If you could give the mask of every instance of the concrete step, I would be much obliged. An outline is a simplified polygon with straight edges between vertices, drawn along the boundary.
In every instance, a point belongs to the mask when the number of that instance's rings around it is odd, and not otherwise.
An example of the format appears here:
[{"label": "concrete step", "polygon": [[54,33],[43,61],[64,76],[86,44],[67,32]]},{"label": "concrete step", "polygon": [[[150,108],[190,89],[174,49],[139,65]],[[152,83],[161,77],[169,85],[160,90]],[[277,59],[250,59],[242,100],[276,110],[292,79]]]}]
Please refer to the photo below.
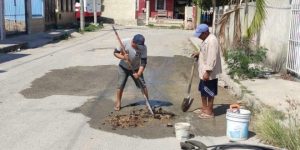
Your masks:
[{"label": "concrete step", "polygon": [[75,31],[76,30],[70,29],[68,30],[54,30],[52,31],[39,33],[27,35],[22,35],[10,38],[0,41],[0,53],[6,53],[19,50],[21,49],[34,48],[39,47],[52,42],[62,40],[67,38],[70,37],[71,33]]},{"label": "concrete step", "polygon": [[8,43],[4,44],[0,43],[0,53],[6,53],[19,50],[22,49],[26,49],[27,42],[17,42],[19,43],[10,44],[6,44]]}]

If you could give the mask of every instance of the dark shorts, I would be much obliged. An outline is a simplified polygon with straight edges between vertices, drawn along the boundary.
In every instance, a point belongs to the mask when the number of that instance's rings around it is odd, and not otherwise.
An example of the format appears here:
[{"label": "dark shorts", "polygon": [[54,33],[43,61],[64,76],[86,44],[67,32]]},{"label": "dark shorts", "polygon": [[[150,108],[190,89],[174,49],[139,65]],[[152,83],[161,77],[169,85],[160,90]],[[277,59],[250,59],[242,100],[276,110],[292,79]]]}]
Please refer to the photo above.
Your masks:
[{"label": "dark shorts", "polygon": [[[128,78],[130,75],[131,77],[135,83],[138,88],[142,88],[140,87],[146,88],[146,84],[144,79],[143,74],[141,75],[139,79],[135,79],[133,75],[132,71],[122,67],[123,66],[119,66],[118,69],[118,84],[117,88],[120,89],[124,89],[125,86]],[[136,71],[137,73],[137,70]]]},{"label": "dark shorts", "polygon": [[212,79],[214,80],[203,81],[205,80],[200,80],[199,86],[198,87],[199,92],[200,90],[201,96],[208,97],[213,97],[217,95],[218,89],[218,79]]}]

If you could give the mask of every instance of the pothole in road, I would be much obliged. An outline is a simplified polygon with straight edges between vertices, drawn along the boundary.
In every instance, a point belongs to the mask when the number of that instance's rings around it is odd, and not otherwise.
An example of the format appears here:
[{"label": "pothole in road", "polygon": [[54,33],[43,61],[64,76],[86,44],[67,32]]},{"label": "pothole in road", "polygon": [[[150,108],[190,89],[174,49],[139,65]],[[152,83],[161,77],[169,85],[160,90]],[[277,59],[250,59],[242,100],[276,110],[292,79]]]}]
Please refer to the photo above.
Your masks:
[{"label": "pothole in road", "polygon": [[172,123],[175,118],[175,114],[171,112],[163,110],[163,108],[159,107],[161,108],[157,108],[153,109],[154,115],[150,114],[150,112],[146,109],[133,110],[128,114],[114,114],[113,112],[109,115],[107,117],[102,125],[107,125],[112,127],[112,130],[116,130],[117,128],[126,129],[130,128],[143,127],[150,123],[154,121],[157,121],[163,124],[167,127],[173,127]]},{"label": "pothole in road", "polygon": [[[70,111],[76,113],[81,113],[90,118],[89,124],[92,128],[108,132],[129,136],[146,138],[150,139],[155,138],[171,137],[175,136],[174,127],[167,127],[168,124],[173,125],[177,122],[185,121],[189,118],[193,127],[193,134],[204,136],[224,136],[226,132],[225,119],[227,104],[233,103],[234,98],[224,89],[220,88],[218,92],[219,94],[216,98],[215,119],[209,120],[201,120],[191,112],[186,113],[182,113],[180,107],[182,99],[186,96],[187,83],[193,62],[193,59],[182,56],[176,56],[172,57],[149,57],[145,73],[145,78],[149,93],[151,105],[161,108],[165,111],[174,113],[177,117],[172,117],[168,119],[161,117],[161,119],[145,118],[144,109],[145,105],[143,104],[144,100],[142,95],[130,78],[125,89],[122,101],[123,108],[118,112],[113,112],[113,102],[114,100],[118,75],[117,66],[112,65],[98,66],[80,66],[61,69],[53,70],[41,77],[33,81],[31,87],[20,92],[24,97],[32,99],[41,99],[48,96],[54,95],[93,96],[96,98],[89,99],[81,106]],[[199,81],[197,71],[195,71],[191,95],[196,99],[200,99],[197,89]],[[190,110],[199,109],[199,101],[195,101]],[[129,119],[142,118],[135,123],[131,124]],[[117,120],[117,123],[113,121],[113,118]],[[123,120],[120,124],[120,119]]]}]

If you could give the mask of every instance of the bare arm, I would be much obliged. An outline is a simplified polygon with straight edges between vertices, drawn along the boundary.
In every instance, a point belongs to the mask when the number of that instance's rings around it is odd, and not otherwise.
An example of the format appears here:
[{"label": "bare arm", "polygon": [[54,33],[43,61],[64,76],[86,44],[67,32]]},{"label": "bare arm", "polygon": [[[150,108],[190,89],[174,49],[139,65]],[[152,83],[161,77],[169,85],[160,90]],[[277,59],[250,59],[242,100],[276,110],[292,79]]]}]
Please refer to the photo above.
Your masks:
[{"label": "bare arm", "polygon": [[128,60],[128,54],[124,54],[120,51],[116,49],[115,48],[114,55],[115,57],[122,60]]},{"label": "bare arm", "polygon": [[140,76],[141,76],[144,71],[145,67],[144,69],[144,66],[140,66],[137,73],[139,77]]},{"label": "bare arm", "polygon": [[125,56],[120,53],[114,53],[114,56],[119,59],[124,60],[125,58]]}]

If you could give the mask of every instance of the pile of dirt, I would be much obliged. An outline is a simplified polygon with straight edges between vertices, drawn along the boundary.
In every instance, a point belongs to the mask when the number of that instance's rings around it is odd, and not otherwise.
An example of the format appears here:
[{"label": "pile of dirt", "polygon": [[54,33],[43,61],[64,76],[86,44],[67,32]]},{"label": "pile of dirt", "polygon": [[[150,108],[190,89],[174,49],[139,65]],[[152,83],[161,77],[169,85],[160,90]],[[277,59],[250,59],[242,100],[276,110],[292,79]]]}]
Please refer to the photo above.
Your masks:
[{"label": "pile of dirt", "polygon": [[290,74],[286,73],[285,74],[281,74],[281,78],[284,80],[294,81],[294,77]]},{"label": "pile of dirt", "polygon": [[149,111],[146,109],[133,110],[128,113],[130,114],[114,114],[113,112],[105,118],[105,123],[104,121],[103,125],[110,125],[114,131],[117,128],[131,128],[142,127],[146,125],[146,123],[150,123],[152,121],[157,121],[157,120],[164,124],[166,124],[166,127],[172,127],[171,121],[175,118],[175,114],[171,112],[166,111],[161,108],[157,108],[152,111],[154,111],[154,115],[151,115]]}]

